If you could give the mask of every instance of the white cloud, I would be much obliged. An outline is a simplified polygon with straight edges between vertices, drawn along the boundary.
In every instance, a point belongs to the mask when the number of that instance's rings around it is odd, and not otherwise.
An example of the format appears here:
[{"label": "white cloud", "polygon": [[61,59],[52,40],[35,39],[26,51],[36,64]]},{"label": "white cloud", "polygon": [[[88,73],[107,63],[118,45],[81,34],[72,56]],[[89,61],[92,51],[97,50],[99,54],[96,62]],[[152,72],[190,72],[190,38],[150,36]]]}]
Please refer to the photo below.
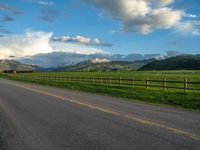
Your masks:
[{"label": "white cloud", "polygon": [[0,58],[7,58],[12,55],[13,56],[19,57],[21,56],[34,55],[41,52],[46,53],[47,53],[52,51],[52,47],[49,44],[49,40],[52,35],[52,33],[40,32],[36,32],[26,31],[25,34],[8,35],[3,37],[0,37]]},{"label": "white cloud", "polygon": [[[9,56],[22,57],[35,55],[41,53],[50,53],[55,51],[66,52],[75,52],[81,54],[87,54],[104,53],[108,53],[104,51],[105,50],[94,48],[96,47],[89,47],[86,45],[80,45],[76,43],[60,43],[51,40],[53,36],[52,32],[31,31],[27,30],[24,34],[19,34],[7,35],[0,37],[0,59],[1,59],[9,58]],[[81,39],[79,39],[83,42],[85,41]],[[98,39],[94,41],[98,42]]]},{"label": "white cloud", "polygon": [[187,35],[195,35],[199,36],[200,35],[200,31],[198,27],[200,26],[200,21],[187,21],[183,22],[179,22],[175,25],[174,29],[175,27],[176,32],[180,33],[178,34]]},{"label": "white cloud", "polygon": [[101,53],[105,53],[105,54],[109,52],[104,51],[104,50],[93,47],[89,47],[85,45],[81,45],[74,43],[66,43],[54,42],[52,43],[51,44],[51,45],[53,49],[54,52],[59,52],[57,51],[64,52],[71,52],[79,54],[92,54]]},{"label": "white cloud", "polygon": [[192,18],[197,18],[199,17],[195,14],[191,14],[183,12],[183,17]]},{"label": "white cloud", "polygon": [[160,6],[167,6],[173,3],[175,1],[173,0],[146,0],[147,2],[151,1],[149,2],[154,2]]},{"label": "white cloud", "polygon": [[85,36],[81,36],[79,35],[77,36],[72,37],[68,36],[54,37],[52,37],[52,40],[58,42],[71,43],[75,43],[84,45],[89,46],[112,46],[112,44],[108,43],[106,43],[102,42],[99,38],[95,38],[93,39]]},{"label": "white cloud", "polygon": [[[120,21],[122,23],[122,27],[119,31],[128,32],[138,32],[144,34],[148,34],[157,29],[166,29],[173,28],[179,23],[183,22],[184,12],[184,10],[179,10],[172,7],[174,0],[82,0],[84,1],[99,8],[103,9],[103,13],[101,14],[106,14],[113,19]],[[195,14],[194,14],[192,15],[187,15],[194,18]]]},{"label": "white cloud", "polygon": [[54,2],[53,1],[41,0],[28,0],[28,2],[34,3],[42,5],[48,5],[46,6],[54,5]]}]

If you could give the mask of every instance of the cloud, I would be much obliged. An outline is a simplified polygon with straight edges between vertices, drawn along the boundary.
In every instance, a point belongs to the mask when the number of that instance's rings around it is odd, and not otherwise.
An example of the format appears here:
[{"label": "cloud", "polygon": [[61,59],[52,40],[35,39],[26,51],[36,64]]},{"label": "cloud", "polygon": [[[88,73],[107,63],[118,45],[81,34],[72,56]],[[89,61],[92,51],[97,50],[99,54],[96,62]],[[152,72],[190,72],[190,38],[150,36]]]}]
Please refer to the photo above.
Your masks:
[{"label": "cloud", "polygon": [[59,52],[57,51],[67,52],[71,52],[79,54],[89,54],[104,53],[109,53],[101,49],[99,49],[95,47],[89,47],[86,45],[82,45],[75,43],[65,43],[55,42],[51,42],[51,47],[52,45],[53,51]]},{"label": "cloud", "polygon": [[41,12],[39,18],[44,21],[48,22],[52,22],[53,21],[57,18],[60,13],[58,10],[48,8],[45,8],[41,9]]},{"label": "cloud", "polygon": [[107,58],[111,56],[108,54],[97,53],[93,54],[84,54],[69,52],[51,52],[53,53],[39,54],[35,55],[31,57],[27,57],[19,59],[20,62],[27,64],[33,64],[38,65],[44,67],[55,67],[63,65],[69,65],[78,63],[89,59],[100,58]]},{"label": "cloud", "polygon": [[54,3],[53,1],[43,0],[27,0],[27,2],[35,3],[41,5],[47,6],[51,6],[55,4]]},{"label": "cloud", "polygon": [[166,52],[167,56],[168,57],[173,57],[181,55],[183,55],[183,53],[178,51],[168,51]]},{"label": "cloud", "polygon": [[183,12],[183,17],[191,18],[195,19],[193,18],[197,18],[200,17],[195,14],[192,14]]},{"label": "cloud", "polygon": [[[115,20],[117,20],[121,22],[122,23],[122,27],[119,31],[128,32],[138,32],[144,34],[148,34],[157,29],[167,29],[174,28],[179,23],[183,20],[184,12],[184,10],[181,10],[173,8],[172,5],[174,4],[174,0],[116,0],[82,0],[85,2],[99,8],[103,9],[103,14],[105,14]],[[194,18],[194,13],[193,16]]]},{"label": "cloud", "polygon": [[[0,4],[0,22],[1,24],[13,21],[15,20],[15,16],[17,15],[21,15],[24,13],[16,7],[8,5]],[[8,33],[6,29],[2,29],[0,26],[0,32],[3,33]]]},{"label": "cloud", "polygon": [[0,37],[0,59],[8,58],[10,56],[22,57],[31,56],[41,53],[62,52],[71,52],[79,54],[88,54],[105,53],[109,53],[105,51],[104,50],[93,47],[89,47],[86,45],[80,45],[76,43],[62,43],[54,41],[51,40],[53,36],[52,32],[32,31],[28,30],[23,34],[19,34],[5,35]]},{"label": "cloud", "polygon": [[[8,32],[8,30],[4,28],[5,27],[0,25],[0,33],[7,34],[11,33],[10,32],[9,30]],[[3,36],[2,34],[1,36]]]},{"label": "cloud", "polygon": [[4,5],[0,4],[0,11],[16,11],[17,9],[17,8],[12,6],[6,5]]},{"label": "cloud", "polygon": [[38,32],[34,32],[26,31],[25,34],[7,35],[0,37],[0,58],[2,59],[7,58],[12,55],[13,56],[19,57],[23,57],[29,55],[34,55],[38,53],[45,52],[47,53],[52,51],[52,47],[49,44],[49,40],[52,35],[52,33]]},{"label": "cloud", "polygon": [[116,54],[104,53],[82,54],[74,52],[53,52],[51,53],[39,54],[29,57],[25,57],[18,60],[21,62],[27,64],[31,64],[38,65],[44,67],[55,67],[65,65],[69,65],[74,64],[91,59],[100,58],[107,59],[111,61],[128,61],[143,60],[145,59],[158,58],[162,56],[159,54],[127,54],[129,55]]},{"label": "cloud", "polygon": [[13,14],[17,15],[21,15],[24,13],[16,7],[13,6],[0,4],[0,12],[3,11],[13,12]]},{"label": "cloud", "polygon": [[199,36],[200,34],[199,25],[200,27],[200,21],[187,21],[183,22],[178,22],[174,27],[176,32],[185,36],[190,35],[190,34]]},{"label": "cloud", "polygon": [[1,16],[0,17],[0,22],[7,22],[14,21],[16,19],[9,15],[3,15]]},{"label": "cloud", "polygon": [[113,46],[113,45],[109,43],[105,43],[103,42],[98,38],[91,39],[91,38],[85,36],[81,36],[79,35],[77,36],[72,37],[68,36],[54,37],[53,36],[52,40],[57,42],[72,43],[76,43],[88,46],[104,46],[109,47]]},{"label": "cloud", "polygon": [[177,40],[168,42],[166,43],[172,46],[174,46],[181,47],[181,43]]}]

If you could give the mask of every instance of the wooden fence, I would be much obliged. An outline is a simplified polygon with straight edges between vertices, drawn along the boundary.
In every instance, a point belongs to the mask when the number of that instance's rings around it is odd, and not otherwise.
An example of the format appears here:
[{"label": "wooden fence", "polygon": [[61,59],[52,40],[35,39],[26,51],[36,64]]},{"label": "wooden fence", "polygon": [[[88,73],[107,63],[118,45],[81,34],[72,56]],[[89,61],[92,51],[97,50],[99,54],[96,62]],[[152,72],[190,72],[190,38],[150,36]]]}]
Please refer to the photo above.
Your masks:
[{"label": "wooden fence", "polygon": [[185,93],[188,93],[189,89],[191,91],[199,91],[200,93],[200,82],[190,82],[186,79],[185,79],[182,81],[167,80],[167,78],[163,78],[162,80],[153,80],[148,78],[144,79],[135,79],[134,77],[130,78],[126,78],[118,77],[119,78],[113,77],[106,77],[84,76],[86,77],[81,76],[77,77],[79,76],[35,76],[33,77],[26,77],[27,79],[40,80],[52,81],[63,82],[71,82],[82,83],[93,84],[119,86],[138,87],[144,87],[148,89],[151,88],[157,88],[161,89],[165,91],[168,89],[174,89],[181,90]]}]

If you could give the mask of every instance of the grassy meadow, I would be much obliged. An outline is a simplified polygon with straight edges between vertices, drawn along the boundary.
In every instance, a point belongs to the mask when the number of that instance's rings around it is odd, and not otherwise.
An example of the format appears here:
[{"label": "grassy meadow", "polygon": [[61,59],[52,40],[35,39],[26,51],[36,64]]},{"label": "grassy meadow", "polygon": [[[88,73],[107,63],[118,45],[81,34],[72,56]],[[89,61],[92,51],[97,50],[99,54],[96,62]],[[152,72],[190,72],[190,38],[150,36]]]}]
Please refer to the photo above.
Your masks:
[{"label": "grassy meadow", "polygon": [[[124,79],[122,83],[128,84],[133,83],[131,79],[135,79],[134,83],[137,84],[143,85],[145,84],[144,80],[148,78],[148,80],[159,80],[161,81],[166,78],[169,81],[184,81],[185,78],[189,82],[200,82],[200,71],[137,71],[133,72],[62,72],[28,73],[20,73],[15,76],[9,76],[1,73],[1,77],[28,82],[48,85],[77,90],[102,94],[114,96],[119,97],[126,98],[131,101],[137,100],[149,103],[164,104],[169,105],[195,110],[200,110],[200,91],[196,90],[192,91],[190,89],[186,95],[183,89],[179,89],[169,88],[165,91],[160,87],[151,87],[147,88],[144,86],[133,86],[119,85],[119,78]],[[172,87],[184,87],[183,83],[167,83],[167,86]],[[157,82],[149,81],[148,85],[158,85],[162,86],[163,82]],[[188,84],[189,88],[200,88],[200,84]],[[91,81],[93,77],[98,78],[94,83]],[[100,78],[105,80],[103,84],[100,84]],[[110,77],[112,79],[112,83],[110,85],[109,81]],[[51,77],[53,77],[60,77],[57,79]],[[70,81],[68,80],[70,76]],[[141,80],[143,81],[136,81]]]}]

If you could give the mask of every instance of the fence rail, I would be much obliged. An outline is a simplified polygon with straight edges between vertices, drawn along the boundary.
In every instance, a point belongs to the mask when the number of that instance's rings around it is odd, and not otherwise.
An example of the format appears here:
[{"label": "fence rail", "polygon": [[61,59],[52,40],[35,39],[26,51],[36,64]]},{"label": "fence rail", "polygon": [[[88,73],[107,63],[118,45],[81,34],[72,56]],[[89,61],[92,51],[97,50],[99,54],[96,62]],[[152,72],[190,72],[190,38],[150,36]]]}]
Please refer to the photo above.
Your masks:
[{"label": "fence rail", "polygon": [[186,79],[182,80],[184,81],[167,80],[167,78],[163,78],[162,80],[153,80],[148,78],[144,79],[135,79],[134,77],[130,78],[126,78],[118,77],[119,78],[113,77],[106,77],[84,76],[86,77],[80,76],[57,76],[51,75],[53,76],[45,76],[21,77],[25,79],[42,80],[50,81],[69,82],[86,83],[93,84],[108,85],[117,86],[121,86],[138,87],[153,88],[159,88],[165,91],[168,89],[172,89],[183,90],[184,93],[188,93],[188,91],[200,91],[200,82],[190,82]]}]

